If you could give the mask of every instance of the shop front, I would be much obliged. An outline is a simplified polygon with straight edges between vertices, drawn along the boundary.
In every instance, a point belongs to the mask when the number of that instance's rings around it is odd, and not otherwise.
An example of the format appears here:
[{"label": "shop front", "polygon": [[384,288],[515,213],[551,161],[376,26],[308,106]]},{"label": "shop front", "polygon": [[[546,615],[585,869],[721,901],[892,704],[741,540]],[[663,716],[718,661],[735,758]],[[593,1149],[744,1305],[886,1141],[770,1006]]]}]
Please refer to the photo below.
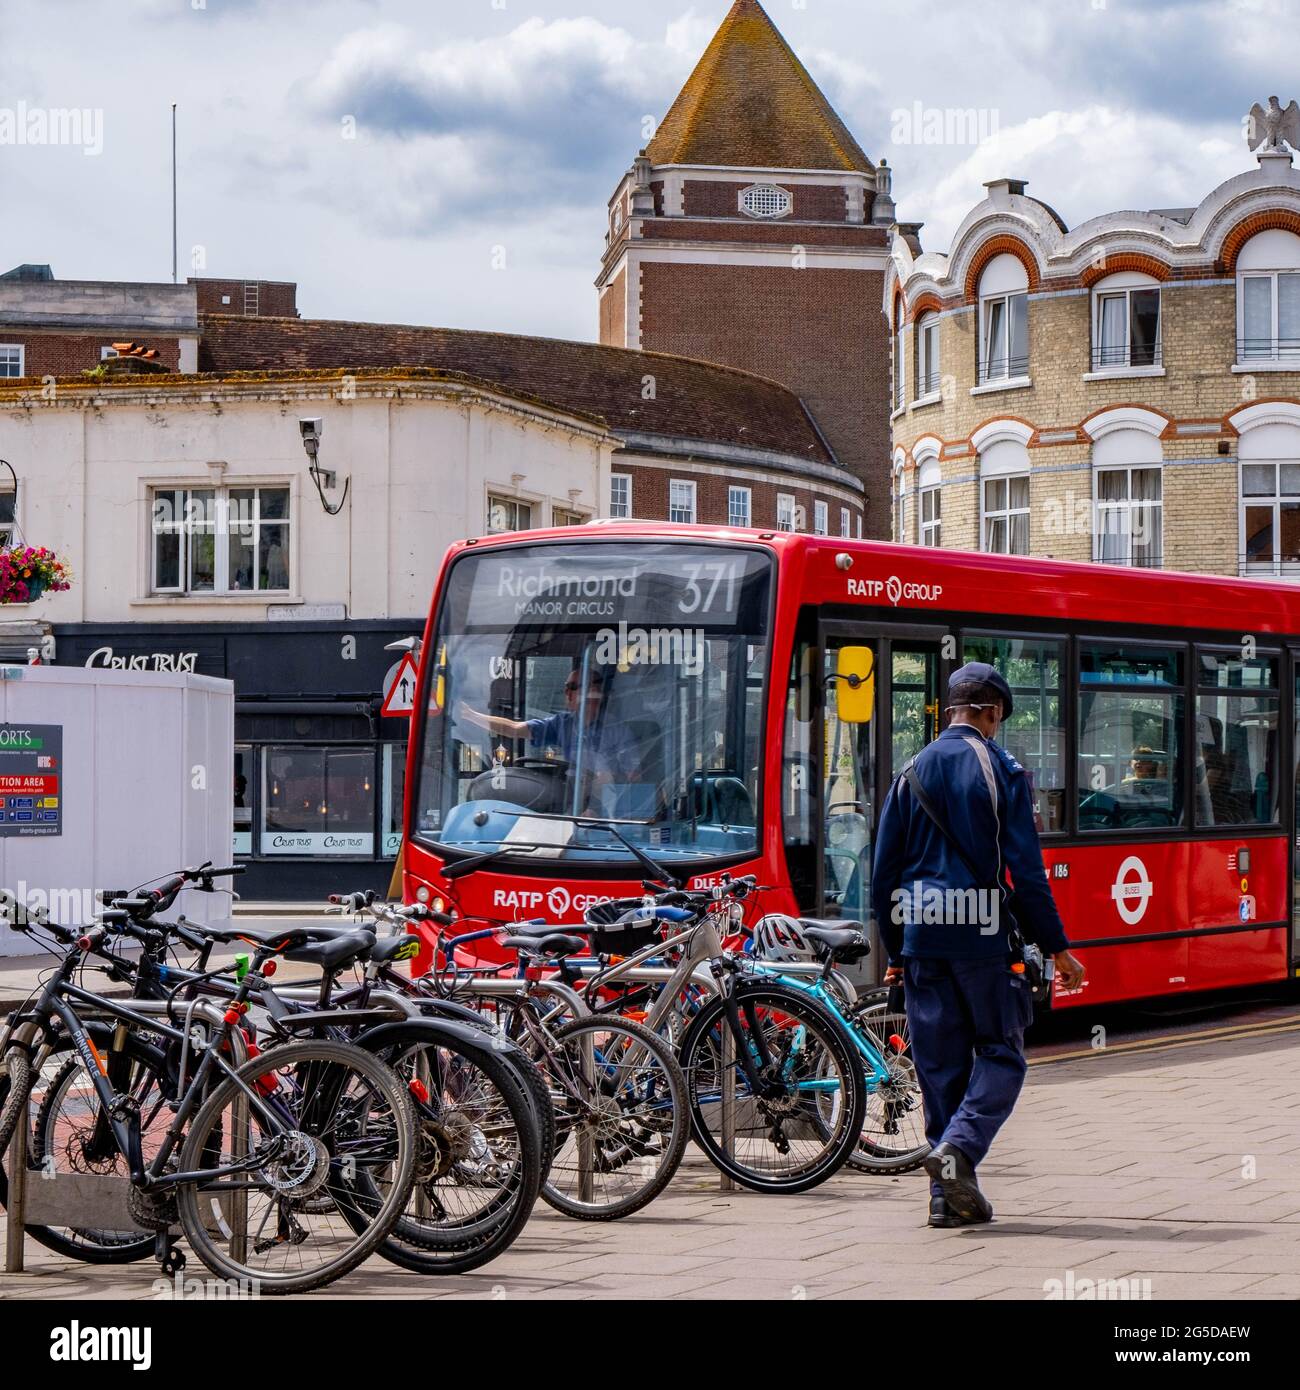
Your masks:
[{"label": "shop front", "polygon": [[[351,622],[340,618],[315,621],[156,625],[149,628],[101,624],[55,626],[56,665],[182,671],[225,677],[235,682],[235,751],[230,783],[234,806],[233,858],[249,867],[238,888],[246,900],[320,901],[331,892],[388,887],[401,838],[402,794],[406,763],[407,719],[380,716],[385,676],[401,657],[386,646],[419,635],[423,620]],[[178,866],[159,864],[160,874]]]}]

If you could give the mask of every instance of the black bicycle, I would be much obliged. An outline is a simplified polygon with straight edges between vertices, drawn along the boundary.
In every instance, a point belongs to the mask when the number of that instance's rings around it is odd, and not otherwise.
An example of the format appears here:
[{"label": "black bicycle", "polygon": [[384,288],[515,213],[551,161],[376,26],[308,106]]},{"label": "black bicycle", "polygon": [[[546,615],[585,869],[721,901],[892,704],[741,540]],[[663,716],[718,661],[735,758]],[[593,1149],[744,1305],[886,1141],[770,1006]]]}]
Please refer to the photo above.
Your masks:
[{"label": "black bicycle", "polygon": [[[411,1094],[393,1070],[372,1053],[349,1042],[318,1038],[290,1041],[259,1055],[241,1024],[252,997],[272,973],[276,956],[312,960],[329,950],[330,940],[305,927],[276,928],[254,935],[235,927],[197,929],[204,942],[246,941],[253,949],[251,966],[233,986],[218,1024],[204,1035],[136,1005],[104,997],[74,982],[74,976],[95,955],[122,966],[109,947],[115,934],[129,934],[155,947],[166,934],[132,919],[132,908],[112,908],[97,925],[80,933],[52,923],[22,925],[64,946],[63,960],[31,1004],[15,1013],[0,1036],[0,1152],[27,1118],[37,1055],[70,1050],[79,1058],[95,1094],[99,1124],[125,1162],[131,1220],[155,1233],[164,1272],[171,1274],[185,1262],[170,1232],[178,1224],[195,1253],[213,1273],[276,1294],[313,1290],[354,1268],[384,1241],[406,1207],[416,1175],[417,1134]],[[138,1088],[120,1088],[115,1053],[125,1050],[137,1064],[150,1046],[156,1049],[170,1119],[154,1127],[148,1155],[143,1144],[145,1104]],[[239,871],[205,866],[176,875],[152,895],[155,904],[173,898],[183,887]],[[83,1013],[114,1024],[107,1050],[102,1047]]]}]

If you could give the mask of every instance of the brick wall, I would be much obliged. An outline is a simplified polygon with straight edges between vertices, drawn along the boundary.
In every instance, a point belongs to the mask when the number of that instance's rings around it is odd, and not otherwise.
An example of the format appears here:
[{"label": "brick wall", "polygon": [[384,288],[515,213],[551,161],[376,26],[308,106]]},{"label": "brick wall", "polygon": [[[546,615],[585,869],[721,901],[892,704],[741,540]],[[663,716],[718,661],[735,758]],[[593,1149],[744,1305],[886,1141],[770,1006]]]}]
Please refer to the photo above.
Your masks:
[{"label": "brick wall", "polygon": [[645,263],[642,268],[642,344],[645,349],[684,355],[735,366],[784,383],[800,395],[838,457],[867,486],[866,535],[889,535],[888,482],[887,338],[881,312],[882,276],[876,271]]},{"label": "brick wall", "polygon": [[642,520],[668,519],[670,484],[671,479],[696,481],[697,520],[700,524],[727,525],[729,514],[729,489],[733,484],[751,489],[751,523],[754,527],[777,529],[777,494],[792,495],[799,510],[799,529],[812,532],[815,521],[815,501],[827,503],[829,535],[840,535],[841,508],[848,507],[850,514],[850,533],[856,537],[861,505],[840,494],[797,483],[766,483],[701,472],[688,461],[662,468],[633,463],[615,455],[611,464],[611,472],[631,475],[633,516]]},{"label": "brick wall", "polygon": [[0,344],[20,344],[25,348],[24,369],[26,377],[71,377],[99,365],[101,360],[101,349],[115,341],[133,341],[158,351],[159,358],[172,372],[179,369],[179,340],[175,338],[157,337],[107,330],[96,335],[80,334],[32,333],[30,329],[8,330],[0,324]]},{"label": "brick wall", "polygon": [[600,318],[599,339],[602,344],[621,347],[627,346],[626,301],[627,273],[622,269],[601,296],[599,303]]},{"label": "brick wall", "polygon": [[247,281],[235,279],[201,278],[191,277],[187,282],[195,286],[197,294],[197,308],[200,313],[245,314],[246,286],[255,287],[256,315],[272,317],[296,317],[298,313],[296,302],[296,284],[287,282]]},{"label": "brick wall", "polygon": [[[1237,438],[1226,417],[1256,400],[1300,401],[1300,371],[1236,373],[1236,285],[1173,278],[1162,285],[1162,375],[1125,375],[1091,381],[1092,295],[1083,289],[1029,300],[1029,387],[971,394],[976,378],[977,311],[973,306],[946,313],[940,321],[941,400],[915,407],[915,323],[908,322],[904,342],[909,404],[893,420],[893,443],[909,451],[922,436],[933,435],[945,445],[966,445],[978,426],[1002,416],[1022,420],[1034,429],[1027,451],[1031,472],[1031,550],[1033,554],[1086,561],[1092,558],[1093,449],[1082,422],[1101,411],[1120,406],[1147,407],[1172,419],[1161,440],[1164,567],[1227,575],[1238,573],[1239,532]],[[942,457],[944,547],[978,548],[979,492],[974,482],[958,482],[978,472],[978,460],[972,449],[959,458]],[[909,460],[904,476],[907,495],[906,541],[914,541],[916,470]],[[1052,442],[1050,437],[1074,431],[1071,441]],[[1198,428],[1195,434],[1179,434],[1179,424]]]},{"label": "brick wall", "polygon": [[[716,217],[737,219],[751,225],[766,225],[748,217],[739,210],[739,198],[744,189],[752,186],[755,181],[688,180],[683,183],[684,210],[687,217]],[[792,196],[792,212],[777,222],[793,220],[846,222],[847,217],[847,200],[843,185],[797,184],[781,184],[777,179],[776,184]]]}]

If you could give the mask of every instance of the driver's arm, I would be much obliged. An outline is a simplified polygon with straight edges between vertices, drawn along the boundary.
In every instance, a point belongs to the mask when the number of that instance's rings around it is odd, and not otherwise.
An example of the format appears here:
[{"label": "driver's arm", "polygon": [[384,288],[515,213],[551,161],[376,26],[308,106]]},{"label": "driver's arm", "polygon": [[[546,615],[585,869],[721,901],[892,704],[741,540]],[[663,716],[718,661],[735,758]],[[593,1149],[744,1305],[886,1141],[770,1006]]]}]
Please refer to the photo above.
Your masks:
[{"label": "driver's arm", "polygon": [[462,700],[457,707],[457,717],[498,736],[520,739],[530,736],[530,728],[528,722],[499,716],[494,716],[475,710]]}]

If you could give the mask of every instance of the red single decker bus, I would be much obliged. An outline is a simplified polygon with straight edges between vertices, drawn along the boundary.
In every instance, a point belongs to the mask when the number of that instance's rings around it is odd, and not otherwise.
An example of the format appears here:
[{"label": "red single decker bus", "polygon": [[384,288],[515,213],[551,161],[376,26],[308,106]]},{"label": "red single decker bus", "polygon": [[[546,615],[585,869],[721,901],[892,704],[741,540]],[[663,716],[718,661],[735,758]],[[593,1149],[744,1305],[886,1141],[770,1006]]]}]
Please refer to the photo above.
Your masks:
[{"label": "red single decker bus", "polygon": [[[1088,979],[1079,991],[1054,995],[1056,1008],[1282,980],[1297,973],[1295,737],[1300,654],[1300,592],[1286,585],[939,550],[792,533],[624,521],[459,542],[442,565],[423,647],[407,779],[403,859],[406,900],[445,901],[463,914],[571,921],[595,901],[639,893],[647,856],[688,886],[706,885],[725,871],[775,885],[765,909],[866,921],[876,820],[893,776],[940,729],[948,672],[970,659],[993,662],[1013,687],[1016,708],[1000,739],[1029,771],[1051,887]],[[449,884],[442,867],[474,856],[480,866]]]}]

